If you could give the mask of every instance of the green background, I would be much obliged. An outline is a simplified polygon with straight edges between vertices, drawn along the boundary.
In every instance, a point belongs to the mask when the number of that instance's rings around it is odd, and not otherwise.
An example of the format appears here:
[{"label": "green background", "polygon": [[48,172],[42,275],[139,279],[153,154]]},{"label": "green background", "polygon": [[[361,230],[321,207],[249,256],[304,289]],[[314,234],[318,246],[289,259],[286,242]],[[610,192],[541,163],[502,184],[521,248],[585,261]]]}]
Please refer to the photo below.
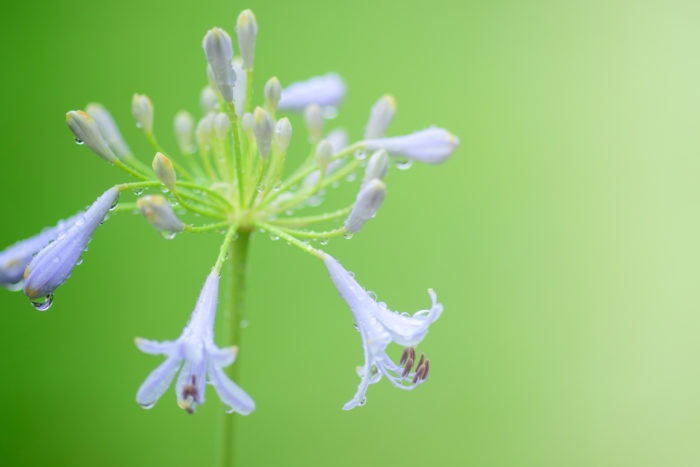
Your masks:
[{"label": "green background", "polygon": [[[248,326],[243,332],[239,383],[257,400],[257,411],[239,420],[238,459],[243,466],[406,465],[479,466],[700,466],[699,220],[700,3],[693,1],[494,1],[210,2],[134,1],[19,2],[5,5],[0,25],[3,53],[0,247],[29,236],[82,208],[109,186],[128,179],[71,139],[63,113],[97,100],[109,107],[133,149],[147,162],[153,154],[129,115],[132,92],[148,93],[156,108],[156,131],[165,146],[173,148],[172,115],[182,108],[198,112],[198,93],[206,81],[201,37],[214,24],[233,31],[238,11],[251,7],[259,19],[255,95],[259,103],[263,81],[276,74],[284,84],[334,69],[346,79],[349,94],[336,122],[359,139],[371,105],[382,93],[393,92],[399,109],[389,134],[398,135],[437,123],[461,137],[461,147],[448,163],[389,172],[387,200],[376,218],[353,240],[335,239],[326,248],[394,309],[411,312],[427,306],[426,287],[434,287],[446,309],[420,347],[431,359],[431,379],[414,392],[397,391],[384,381],[369,388],[367,406],[345,413],[341,409],[359,383],[353,368],[362,362],[360,339],[321,262],[259,234],[251,249]],[[182,330],[218,249],[219,235],[183,235],[165,242],[140,216],[120,213],[98,230],[83,263],[57,292],[52,310],[35,312],[22,294],[0,291],[2,374],[0,389],[0,463],[4,465],[98,466],[210,466],[216,457],[217,425],[223,407],[210,387],[206,404],[192,417],[177,408],[172,389],[148,412],[134,402],[136,388],[161,359],[138,352],[133,336],[172,340]],[[345,205],[357,188],[357,183],[341,188],[328,207]],[[294,119],[296,160],[302,159],[304,135],[299,119]]]}]

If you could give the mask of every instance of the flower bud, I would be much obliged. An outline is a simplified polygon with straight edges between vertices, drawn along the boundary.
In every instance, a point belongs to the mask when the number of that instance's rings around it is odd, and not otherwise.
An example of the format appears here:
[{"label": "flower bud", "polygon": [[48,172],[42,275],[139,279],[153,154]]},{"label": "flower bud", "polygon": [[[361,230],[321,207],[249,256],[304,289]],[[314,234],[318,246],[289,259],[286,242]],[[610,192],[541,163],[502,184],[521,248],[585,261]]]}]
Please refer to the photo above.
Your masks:
[{"label": "flower bud", "polygon": [[241,120],[241,125],[242,129],[249,141],[253,141],[254,135],[253,125],[254,119],[253,114],[249,113],[245,113]]},{"label": "flower bud", "polygon": [[122,136],[113,118],[107,109],[99,103],[91,103],[86,106],[86,111],[95,121],[106,143],[120,159],[131,155],[131,151]]},{"label": "flower bud", "polygon": [[243,71],[242,62],[237,56],[233,63],[234,70],[237,78],[234,88],[234,106],[237,117],[240,119],[245,111],[247,86],[247,77],[245,72]]},{"label": "flower bud", "polygon": [[304,119],[311,143],[316,144],[321,140],[323,133],[323,119],[321,109],[318,104],[311,104],[304,110]]},{"label": "flower bud", "polygon": [[203,40],[203,46],[208,62],[211,67],[213,78],[223,98],[227,102],[233,102],[233,88],[236,76],[232,66],[233,52],[232,42],[230,37],[222,28],[213,28],[207,32]]},{"label": "flower bud", "polygon": [[277,122],[275,129],[275,143],[282,154],[286,153],[290,143],[292,135],[292,128],[291,124],[288,119],[284,117]]},{"label": "flower bud", "polygon": [[205,86],[202,90],[200,97],[200,106],[204,115],[208,114],[210,112],[215,112],[219,110],[219,102],[218,97],[216,92],[213,88],[209,86]]},{"label": "flower bud", "polygon": [[316,152],[315,156],[317,164],[322,174],[325,172],[331,160],[333,153],[333,148],[331,144],[326,140],[321,140],[318,144],[316,148]]},{"label": "flower bud", "polygon": [[311,104],[317,104],[322,107],[333,107],[339,105],[345,95],[346,89],[345,84],[340,76],[334,73],[329,73],[323,76],[315,77],[305,81],[293,83],[282,91],[280,100],[278,106],[278,110],[284,110],[301,111]]},{"label": "flower bud", "polygon": [[366,222],[374,216],[384,200],[386,190],[383,181],[374,179],[362,186],[359,192],[354,206],[345,223],[345,230],[350,233],[358,233]]},{"label": "flower bud", "polygon": [[261,108],[257,107],[254,114],[254,119],[253,126],[254,132],[261,158],[266,159],[269,155],[272,140],[273,126],[272,120],[268,112]]},{"label": "flower bud", "polygon": [[229,118],[227,114],[223,113],[219,113],[215,118],[214,123],[214,128],[217,138],[221,140],[225,140],[228,134],[231,129],[231,123]]},{"label": "flower bud", "polygon": [[278,104],[281,96],[281,86],[279,81],[277,77],[271,77],[267,82],[264,89],[265,103],[266,108],[270,113],[274,114],[277,109]]},{"label": "flower bud", "polygon": [[147,135],[152,134],[153,130],[154,109],[150,99],[145,95],[134,94],[132,101],[132,113],[137,122],[137,126],[143,130]]},{"label": "flower bud", "polygon": [[240,53],[243,60],[243,65],[244,69],[249,70],[253,69],[256,36],[258,28],[255,16],[254,15],[251,10],[248,9],[241,12],[238,18],[236,28]]},{"label": "flower bud", "polygon": [[365,172],[365,176],[363,181],[363,185],[367,184],[370,180],[375,179],[381,180],[387,173],[389,166],[389,160],[388,153],[384,150],[378,150],[369,159]]},{"label": "flower bud", "polygon": [[348,141],[348,137],[347,132],[341,128],[337,128],[328,133],[325,139],[327,139],[331,144],[333,148],[333,152],[337,153],[341,151],[347,147]]},{"label": "flower bud", "polygon": [[151,224],[154,227],[166,238],[171,239],[176,232],[182,232],[184,229],[184,225],[181,220],[177,218],[167,200],[163,195],[147,195],[138,199],[137,204],[141,212]]},{"label": "flower bud", "polygon": [[409,135],[389,138],[373,139],[365,141],[365,149],[371,150],[385,149],[390,155],[400,155],[410,159],[431,164],[438,164],[445,161],[455,150],[459,144],[459,139],[446,130],[439,128],[434,127],[416,132]]},{"label": "flower bud", "polygon": [[83,143],[89,147],[94,152],[108,162],[114,162],[117,158],[111,149],[107,145],[103,137],[95,120],[88,114],[82,111],[69,111],[66,115],[66,121],[69,127],[75,136],[76,142]]},{"label": "flower bud", "polygon": [[152,166],[159,181],[172,192],[176,193],[176,175],[171,161],[159,151],[155,156],[153,160]]},{"label": "flower bud", "polygon": [[194,131],[194,118],[186,111],[181,111],[176,114],[174,122],[175,133],[178,143],[180,149],[183,154],[190,154],[194,153],[193,143]]},{"label": "flower bud", "polygon": [[198,146],[206,146],[211,144],[213,133],[213,126],[215,115],[214,113],[209,113],[199,121],[197,127],[195,131]]},{"label": "flower bud", "polygon": [[396,111],[396,102],[393,96],[387,94],[378,100],[371,109],[369,119],[365,131],[364,139],[383,138],[386,131],[393,118]]}]

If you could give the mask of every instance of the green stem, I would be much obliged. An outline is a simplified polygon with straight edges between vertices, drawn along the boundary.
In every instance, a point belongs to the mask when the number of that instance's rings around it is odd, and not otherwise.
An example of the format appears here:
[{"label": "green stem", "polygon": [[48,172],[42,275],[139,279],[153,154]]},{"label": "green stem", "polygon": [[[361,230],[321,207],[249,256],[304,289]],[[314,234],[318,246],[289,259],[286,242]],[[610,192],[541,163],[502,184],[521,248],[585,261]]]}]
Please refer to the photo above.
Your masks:
[{"label": "green stem", "polygon": [[[234,237],[231,243],[230,260],[226,263],[228,271],[228,277],[229,281],[225,290],[226,301],[223,318],[224,326],[228,333],[225,346],[237,345],[240,349],[240,334],[241,328],[240,323],[244,316],[247,260],[251,230],[238,230],[238,237]],[[235,422],[237,415],[222,413],[220,424],[220,460],[219,465],[223,467],[230,467],[235,465]],[[237,381],[237,374],[240,367],[240,354],[235,363],[226,369],[228,375],[233,381]]]}]

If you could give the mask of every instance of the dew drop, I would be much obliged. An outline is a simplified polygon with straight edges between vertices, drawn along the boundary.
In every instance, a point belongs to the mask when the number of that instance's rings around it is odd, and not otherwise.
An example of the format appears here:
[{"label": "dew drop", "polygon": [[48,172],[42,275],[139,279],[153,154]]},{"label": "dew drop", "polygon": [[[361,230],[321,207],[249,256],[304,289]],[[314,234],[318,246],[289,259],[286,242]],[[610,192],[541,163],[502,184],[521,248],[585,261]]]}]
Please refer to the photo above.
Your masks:
[{"label": "dew drop", "polygon": [[243,319],[244,320],[241,320],[239,324],[240,328],[244,329],[248,327],[248,323],[249,324],[247,320]]},{"label": "dew drop", "polygon": [[320,238],[319,241],[320,245],[326,246],[329,242],[329,239],[325,237],[324,238]]},{"label": "dew drop", "polygon": [[368,291],[368,295],[370,296],[373,301],[375,301],[377,300],[377,296],[376,292],[372,291]]},{"label": "dew drop", "polygon": [[331,185],[332,188],[338,188],[340,186],[340,182],[338,181],[334,181]]},{"label": "dew drop", "polygon": [[353,236],[353,234],[351,233],[345,233],[343,236],[344,238],[348,240],[352,238]]},{"label": "dew drop", "polygon": [[367,154],[366,150],[357,150],[354,155],[356,159],[360,160],[364,160],[367,156]]},{"label": "dew drop", "polygon": [[366,397],[361,397],[363,398],[359,401],[359,405],[361,406],[364,406],[366,403],[367,399]]},{"label": "dew drop", "polygon": [[160,232],[162,237],[167,240],[172,240],[175,238],[176,234],[175,232],[167,231],[168,230],[164,230]]},{"label": "dew drop", "polygon": [[171,207],[175,207],[179,206],[179,203],[177,199],[172,198],[170,201],[170,203]]},{"label": "dew drop", "polygon": [[76,138],[75,137],[74,142],[79,145],[83,145],[84,143],[84,141],[78,138]]},{"label": "dew drop", "polygon": [[345,179],[347,182],[351,182],[355,181],[356,177],[356,173],[355,172],[351,172],[353,173],[348,174]]},{"label": "dew drop", "polygon": [[161,189],[162,193],[166,194],[169,193],[169,189],[165,187],[164,187]]},{"label": "dew drop", "polygon": [[83,263],[83,259],[82,257],[80,258],[79,259],[76,264],[76,266],[81,265]]},{"label": "dew drop", "polygon": [[271,233],[270,238],[271,240],[275,241],[279,240],[280,237],[278,235],[272,234]]},{"label": "dew drop", "polygon": [[410,317],[410,314],[406,312],[402,312],[401,314],[400,312],[400,316],[405,317]]},{"label": "dew drop", "polygon": [[45,311],[49,309],[52,305],[53,303],[53,294],[50,294],[45,297],[43,301],[34,301],[32,300],[31,302],[35,309],[39,311]]},{"label": "dew drop", "polygon": [[257,189],[258,193],[262,193],[265,189],[265,186],[262,184],[257,187]]},{"label": "dew drop", "polygon": [[394,165],[400,170],[405,170],[409,169],[412,165],[412,160],[410,159],[406,159],[394,158]]},{"label": "dew drop", "polygon": [[112,211],[117,208],[117,207],[119,203],[118,197],[110,207],[109,210]]},{"label": "dew drop", "polygon": [[138,188],[134,190],[133,193],[136,196],[141,196],[143,194],[144,190],[143,188]]},{"label": "dew drop", "polygon": [[282,185],[282,184],[278,182],[279,183],[276,183],[273,187],[273,191],[279,191],[281,189]]},{"label": "dew drop", "polygon": [[142,124],[140,122],[136,122],[136,127],[138,128],[142,128]]}]

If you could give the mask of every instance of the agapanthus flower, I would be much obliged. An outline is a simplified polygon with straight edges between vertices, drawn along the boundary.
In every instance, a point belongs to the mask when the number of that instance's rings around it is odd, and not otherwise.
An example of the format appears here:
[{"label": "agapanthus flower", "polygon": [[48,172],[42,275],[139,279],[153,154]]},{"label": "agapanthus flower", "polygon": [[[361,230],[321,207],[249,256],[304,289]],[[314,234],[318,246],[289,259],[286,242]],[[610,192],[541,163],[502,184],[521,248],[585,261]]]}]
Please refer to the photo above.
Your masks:
[{"label": "agapanthus flower", "polygon": [[165,355],[167,359],[150,373],[138,390],[136,400],[143,408],[152,408],[168,387],[179,370],[175,388],[178,406],[193,414],[197,405],[203,404],[205,399],[205,387],[207,382],[213,386],[219,397],[229,408],[229,412],[236,412],[246,416],[255,409],[255,403],[249,395],[227,377],[223,369],[235,361],[238,348],[230,347],[221,349],[215,345],[213,328],[218,299],[219,279],[219,272],[213,269],[206,280],[189,321],[178,340],[160,342],[138,338],[135,341],[139,349],[148,354]]},{"label": "agapanthus flower", "polygon": [[[366,402],[365,394],[369,385],[378,382],[383,375],[396,387],[406,390],[411,390],[427,379],[430,366],[430,362],[421,355],[420,361],[415,361],[416,357],[414,347],[422,341],[432,323],[439,318],[443,310],[443,305],[437,302],[435,291],[429,290],[432,305],[430,309],[418,311],[411,316],[391,311],[384,302],[379,302],[362,287],[348,271],[343,268],[337,260],[326,254],[324,260],[330,276],[340,295],[347,303],[354,317],[357,329],[361,336],[364,355],[364,364],[356,370],[362,380],[354,397],[344,405],[343,410],[349,410]],[[387,355],[386,348],[393,342],[406,347],[398,364]]]}]

